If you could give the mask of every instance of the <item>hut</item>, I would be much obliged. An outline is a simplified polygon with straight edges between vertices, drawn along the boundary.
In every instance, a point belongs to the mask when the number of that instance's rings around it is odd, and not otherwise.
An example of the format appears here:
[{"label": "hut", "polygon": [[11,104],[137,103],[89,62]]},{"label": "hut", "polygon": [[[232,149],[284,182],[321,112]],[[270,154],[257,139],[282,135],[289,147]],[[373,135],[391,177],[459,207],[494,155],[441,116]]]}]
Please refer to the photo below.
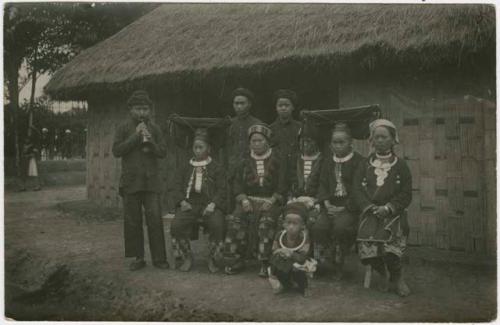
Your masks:
[{"label": "hut", "polygon": [[[493,5],[273,4],[164,4],[104,41],[84,51],[53,75],[45,90],[54,99],[88,100],[90,119],[88,130],[87,185],[89,198],[107,206],[120,204],[117,189],[120,165],[110,152],[115,126],[128,115],[124,102],[130,92],[137,88],[147,89],[155,101],[155,120],[166,129],[166,118],[173,112],[189,116],[222,117],[232,113],[229,94],[236,86],[248,86],[259,96],[253,113],[268,123],[276,117],[270,95],[276,88],[290,87],[299,93],[301,109],[320,109],[379,104],[383,115],[393,120],[400,129],[402,144],[398,153],[407,160],[414,176],[414,200],[409,210],[412,230],[410,244],[495,255],[496,250],[495,103],[495,10]],[[164,175],[167,194],[170,175],[181,155],[171,145]],[[362,143],[357,145],[364,154],[368,148]]]}]

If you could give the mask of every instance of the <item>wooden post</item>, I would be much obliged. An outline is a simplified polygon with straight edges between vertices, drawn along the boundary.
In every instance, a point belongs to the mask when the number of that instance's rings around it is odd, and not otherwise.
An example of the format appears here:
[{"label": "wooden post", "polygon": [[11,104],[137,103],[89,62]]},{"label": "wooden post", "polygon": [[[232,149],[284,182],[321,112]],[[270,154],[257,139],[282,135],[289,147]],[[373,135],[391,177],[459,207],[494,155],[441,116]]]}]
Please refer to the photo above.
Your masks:
[{"label": "wooden post", "polygon": [[172,221],[175,216],[174,214],[167,213],[162,217],[163,219],[163,223],[165,238],[167,260],[170,266],[170,269],[174,270],[176,265],[175,264],[175,258],[172,245],[172,239],[170,233],[171,225]]},{"label": "wooden post", "polygon": [[365,266],[364,284],[364,288],[369,289],[371,285],[372,273],[372,266],[369,264]]}]

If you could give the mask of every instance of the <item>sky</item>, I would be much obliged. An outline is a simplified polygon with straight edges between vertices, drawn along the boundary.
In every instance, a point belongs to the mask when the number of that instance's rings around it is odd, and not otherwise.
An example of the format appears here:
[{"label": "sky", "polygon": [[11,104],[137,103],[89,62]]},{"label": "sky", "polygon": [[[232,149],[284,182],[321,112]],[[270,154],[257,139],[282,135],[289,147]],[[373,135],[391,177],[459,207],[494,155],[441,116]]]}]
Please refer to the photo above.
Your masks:
[{"label": "sky", "polygon": [[[43,87],[47,84],[51,77],[47,74],[42,74],[38,79],[36,83],[35,98],[37,98],[43,95]],[[70,110],[74,106],[76,106],[75,102],[62,102],[56,101],[58,102],[53,102],[53,107],[52,107],[55,112],[62,112]],[[21,90],[19,96],[19,101],[21,104],[24,100],[29,101],[31,94],[31,79]],[[22,67],[20,73],[22,76],[26,75],[26,71],[24,67]]]}]

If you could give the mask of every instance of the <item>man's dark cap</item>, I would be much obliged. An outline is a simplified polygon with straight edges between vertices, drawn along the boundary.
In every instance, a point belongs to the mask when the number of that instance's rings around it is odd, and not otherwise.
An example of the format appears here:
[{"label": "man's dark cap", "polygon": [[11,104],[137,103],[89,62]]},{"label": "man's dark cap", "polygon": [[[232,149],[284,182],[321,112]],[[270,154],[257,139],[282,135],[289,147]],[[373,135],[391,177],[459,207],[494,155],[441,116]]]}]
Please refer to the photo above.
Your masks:
[{"label": "man's dark cap", "polygon": [[133,92],[133,93],[130,97],[127,102],[127,107],[131,108],[135,105],[147,105],[151,107],[153,103],[149,97],[148,93],[144,90],[137,90]]}]

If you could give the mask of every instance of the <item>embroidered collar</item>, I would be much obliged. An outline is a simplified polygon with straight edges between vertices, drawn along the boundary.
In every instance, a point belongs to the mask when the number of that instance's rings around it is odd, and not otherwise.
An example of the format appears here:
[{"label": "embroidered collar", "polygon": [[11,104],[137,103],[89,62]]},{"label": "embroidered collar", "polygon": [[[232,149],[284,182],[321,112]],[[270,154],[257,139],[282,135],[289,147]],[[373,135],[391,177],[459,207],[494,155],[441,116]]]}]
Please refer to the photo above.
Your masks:
[{"label": "embroidered collar", "polygon": [[382,160],[376,157],[372,157],[369,162],[373,167],[381,169],[389,169],[393,167],[397,162],[398,161],[397,157],[394,157],[394,161],[390,163],[387,161]]},{"label": "embroidered collar", "polygon": [[376,184],[379,187],[383,186],[385,182],[385,180],[388,176],[388,173],[391,169],[397,162],[398,160],[396,156],[394,156],[394,160],[391,164],[386,158],[383,160],[379,158],[375,157],[373,157],[369,160],[370,165],[374,167],[374,173],[377,177]]},{"label": "embroidered collar", "polygon": [[352,152],[347,155],[347,156],[339,158],[334,153],[333,158],[334,162],[339,163],[343,163],[348,161],[354,156],[354,152]]},{"label": "embroidered collar", "polygon": [[392,156],[392,152],[390,152],[386,155],[382,155],[377,153],[375,154],[376,158],[384,160],[385,159],[390,159]]},{"label": "embroidered collar", "polygon": [[320,156],[321,152],[317,152],[315,155],[311,156],[309,156],[301,155],[302,160],[307,161],[314,161]]},{"label": "embroidered collar", "polygon": [[212,162],[212,158],[210,156],[206,159],[201,161],[196,161],[193,157],[190,161],[190,164],[194,167],[204,167],[211,163]]},{"label": "embroidered collar", "polygon": [[253,159],[258,160],[264,160],[270,157],[272,153],[272,148],[269,148],[267,152],[262,155],[258,155],[252,150],[250,150],[250,154]]}]

